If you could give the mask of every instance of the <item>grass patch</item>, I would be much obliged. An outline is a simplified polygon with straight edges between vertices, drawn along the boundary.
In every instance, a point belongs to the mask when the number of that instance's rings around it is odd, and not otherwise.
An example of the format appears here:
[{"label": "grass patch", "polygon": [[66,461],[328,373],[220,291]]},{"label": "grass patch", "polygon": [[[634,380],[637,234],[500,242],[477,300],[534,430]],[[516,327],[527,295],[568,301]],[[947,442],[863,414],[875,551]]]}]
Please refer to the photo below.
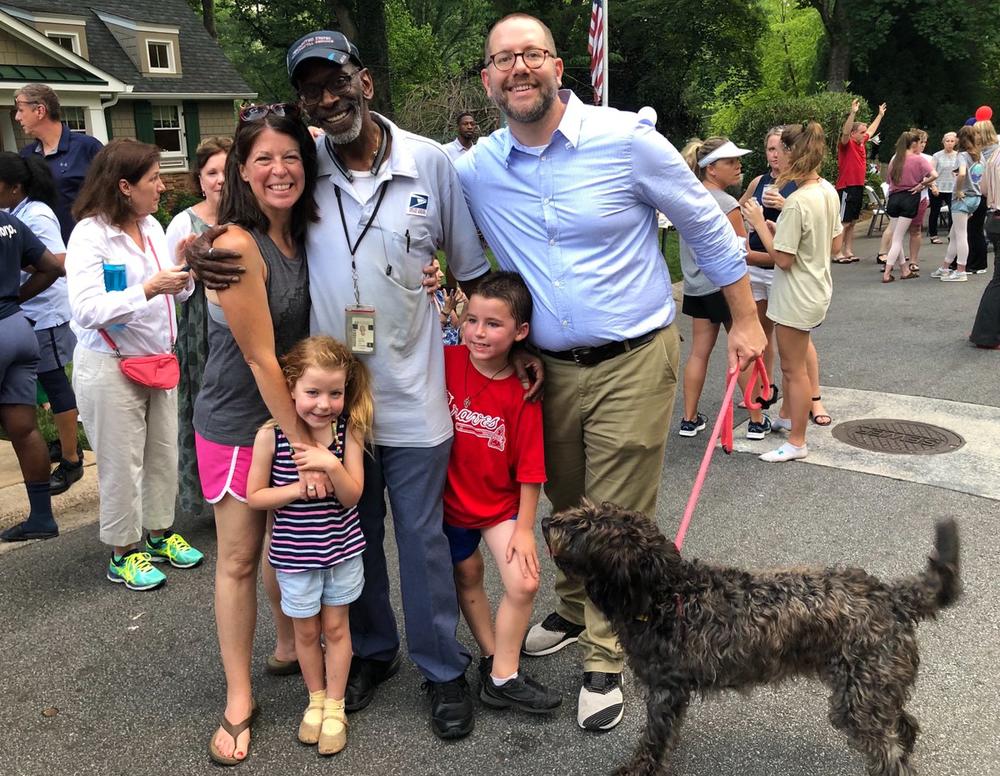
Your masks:
[{"label": "grass patch", "polygon": [[660,246],[669,270],[670,277],[672,282],[678,282],[682,280],[683,276],[680,263],[679,242],[679,235],[675,229],[671,229],[661,234],[660,241]]},{"label": "grass patch", "polygon": [[[47,443],[57,440],[59,436],[51,411],[39,406],[36,413],[37,423],[40,432]],[[78,442],[84,450],[92,450],[82,426],[78,424],[77,435]]]}]

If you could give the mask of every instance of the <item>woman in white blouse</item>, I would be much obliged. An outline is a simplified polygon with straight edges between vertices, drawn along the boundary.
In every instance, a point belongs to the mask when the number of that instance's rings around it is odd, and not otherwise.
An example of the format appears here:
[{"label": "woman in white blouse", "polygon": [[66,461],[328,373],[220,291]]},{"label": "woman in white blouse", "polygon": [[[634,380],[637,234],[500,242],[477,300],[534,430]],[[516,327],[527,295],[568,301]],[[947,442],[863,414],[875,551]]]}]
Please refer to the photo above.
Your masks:
[{"label": "woman in white blouse", "polygon": [[119,369],[119,358],[105,337],[109,337],[122,357],[168,354],[173,350],[176,325],[175,302],[188,298],[194,286],[189,272],[170,254],[163,229],[153,217],[165,188],[159,177],[159,148],[127,139],[115,139],[95,156],[73,210],[78,222],[67,245],[66,268],[73,325],[78,342],[74,355],[73,381],[84,427],[98,460],[101,540],[113,548],[106,578],[134,590],[148,590],[162,585],[166,578],[151,562],[166,562],[184,569],[200,564],[203,555],[172,530],[177,483],[177,389],[151,388],[129,380]]}]

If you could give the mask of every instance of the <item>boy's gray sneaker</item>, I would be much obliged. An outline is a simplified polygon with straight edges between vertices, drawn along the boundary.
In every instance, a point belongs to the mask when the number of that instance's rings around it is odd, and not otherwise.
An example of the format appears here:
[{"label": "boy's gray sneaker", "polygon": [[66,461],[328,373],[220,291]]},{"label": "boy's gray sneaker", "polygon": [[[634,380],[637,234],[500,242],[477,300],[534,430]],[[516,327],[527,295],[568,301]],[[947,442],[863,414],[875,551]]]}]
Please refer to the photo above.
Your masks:
[{"label": "boy's gray sneaker", "polygon": [[572,623],[553,611],[542,622],[530,627],[521,650],[525,655],[534,656],[542,656],[554,653],[568,645],[577,641],[579,636],[584,631],[584,626]]}]

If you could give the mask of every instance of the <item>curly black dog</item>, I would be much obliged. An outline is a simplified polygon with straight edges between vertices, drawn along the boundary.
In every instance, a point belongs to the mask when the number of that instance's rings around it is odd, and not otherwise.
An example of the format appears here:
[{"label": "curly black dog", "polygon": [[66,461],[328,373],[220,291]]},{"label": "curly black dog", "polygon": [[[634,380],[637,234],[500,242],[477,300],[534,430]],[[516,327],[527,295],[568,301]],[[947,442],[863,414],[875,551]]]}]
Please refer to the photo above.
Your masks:
[{"label": "curly black dog", "polygon": [[797,675],[816,676],[831,689],[829,721],[865,756],[870,776],[913,776],[916,772],[909,760],[920,727],[904,709],[920,665],[915,626],[956,600],[960,592],[958,529],[953,520],[937,524],[936,548],[924,573],[885,584],[859,568],[781,569],[753,573],[685,559],[648,518],[606,502],[600,506],[585,502],[579,508],[567,510],[541,522],[555,564],[569,577],[583,580],[588,595],[614,626],[633,672],[647,689],[647,726],[631,762],[617,771],[620,776],[649,776],[666,772],[666,756],[673,745],[692,693],[747,688]]}]

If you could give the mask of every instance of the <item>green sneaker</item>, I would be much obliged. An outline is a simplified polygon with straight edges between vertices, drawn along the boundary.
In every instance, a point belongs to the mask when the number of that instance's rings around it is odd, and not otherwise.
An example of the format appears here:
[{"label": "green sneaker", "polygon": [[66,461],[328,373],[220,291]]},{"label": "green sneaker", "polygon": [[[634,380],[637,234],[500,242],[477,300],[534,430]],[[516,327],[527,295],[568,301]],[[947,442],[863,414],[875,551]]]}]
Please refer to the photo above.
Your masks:
[{"label": "green sneaker", "polygon": [[165,583],[166,576],[151,564],[149,554],[138,550],[131,550],[116,561],[113,554],[107,569],[107,578],[111,581],[117,583],[124,583],[128,589],[139,591],[151,590],[159,587]]},{"label": "green sneaker", "polygon": [[171,531],[166,531],[163,535],[162,539],[158,541],[148,535],[145,544],[145,550],[152,562],[157,563],[169,562],[173,566],[177,568],[191,568],[200,564],[204,558],[203,553],[189,545],[187,541],[178,533]]}]

